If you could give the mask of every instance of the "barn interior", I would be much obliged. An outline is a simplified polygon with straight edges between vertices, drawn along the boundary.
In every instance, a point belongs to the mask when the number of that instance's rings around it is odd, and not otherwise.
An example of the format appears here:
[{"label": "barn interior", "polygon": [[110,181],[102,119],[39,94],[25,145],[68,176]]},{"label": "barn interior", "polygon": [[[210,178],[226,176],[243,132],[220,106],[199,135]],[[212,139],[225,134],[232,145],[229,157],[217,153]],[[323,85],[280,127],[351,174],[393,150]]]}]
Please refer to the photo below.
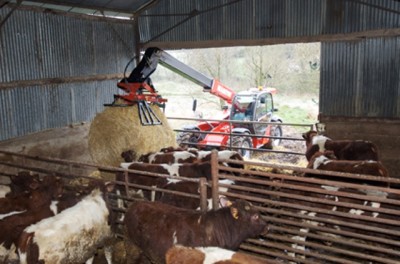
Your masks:
[{"label": "barn interior", "polygon": [[[104,104],[110,103],[117,90],[116,84],[126,75],[126,66],[130,61],[137,64],[143,51],[150,46],[167,50],[243,46],[259,46],[292,43],[321,42],[319,115],[318,122],[325,124],[325,131],[331,138],[372,141],[377,145],[382,163],[388,171],[391,179],[378,180],[397,186],[400,174],[400,0],[267,0],[183,1],[174,0],[76,1],[4,1],[0,3],[0,149],[3,153],[0,157],[4,177],[21,169],[29,169],[54,174],[63,167],[81,179],[99,171],[108,174],[119,170],[102,166],[114,166],[123,161],[119,154],[113,162],[95,160],[90,152],[90,128],[96,118],[108,108]],[[269,261],[307,263],[396,263],[398,257],[399,223],[387,219],[375,228],[367,228],[370,234],[367,238],[364,230],[351,235],[341,230],[342,238],[323,236],[322,231],[336,234],[327,226],[338,221],[347,222],[339,212],[323,226],[314,227],[312,220],[322,221],[324,210],[319,217],[312,215],[309,203],[304,206],[302,222],[293,220],[296,216],[290,204],[302,199],[321,203],[320,211],[327,202],[320,197],[280,191],[293,189],[318,193],[324,192],[308,184],[323,183],[326,179],[300,180],[301,184],[283,181],[290,179],[284,172],[308,173],[299,168],[249,162],[244,165],[264,168],[255,174],[253,169],[244,172],[253,176],[263,175],[270,180],[252,182],[245,188],[258,189],[257,195],[245,198],[271,205],[265,211],[273,232],[263,238],[262,242],[253,240],[242,245],[241,250],[259,255]],[[400,196],[398,189],[369,185],[369,192],[361,194],[342,190],[342,196],[389,204],[379,212],[399,216],[398,199],[382,197],[381,191]],[[175,144],[174,140],[154,145],[155,140],[172,137],[163,128],[152,137],[133,137],[145,146],[138,155]],[[282,242],[292,242],[296,234],[303,238],[305,229],[310,230],[314,228],[322,232],[313,235],[309,241],[297,240],[296,246],[288,246]],[[118,144],[106,137],[99,143],[100,153]],[[123,119],[129,126],[114,136],[126,139],[126,133],[139,126]],[[70,165],[39,164],[36,157],[44,157],[50,164],[59,160],[69,160]],[[290,232],[292,237],[284,238],[285,224],[307,228]],[[356,219],[364,221],[356,228],[380,221],[370,217],[357,215]],[[353,200],[345,200],[342,205],[355,204],[358,210],[371,210]],[[275,192],[273,198],[257,197],[260,192]],[[214,177],[229,177],[223,167]],[[367,241],[365,245],[358,249],[356,243],[362,240]],[[337,187],[348,188],[349,184],[337,183]],[[287,210],[280,211],[273,207],[287,206]],[[17,163],[21,166],[17,170],[11,165]],[[109,129],[119,126],[103,124]],[[124,144],[123,150],[133,148]],[[352,241],[346,243],[345,235]],[[284,254],[293,250],[292,255]],[[287,218],[278,216],[283,213]]]}]

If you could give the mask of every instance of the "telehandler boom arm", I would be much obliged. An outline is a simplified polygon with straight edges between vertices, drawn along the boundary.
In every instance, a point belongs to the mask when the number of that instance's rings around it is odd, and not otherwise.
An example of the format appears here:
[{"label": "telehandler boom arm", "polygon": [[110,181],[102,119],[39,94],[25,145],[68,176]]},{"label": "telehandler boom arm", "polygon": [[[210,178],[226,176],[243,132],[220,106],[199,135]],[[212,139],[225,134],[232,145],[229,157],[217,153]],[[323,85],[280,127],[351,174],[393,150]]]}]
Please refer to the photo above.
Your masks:
[{"label": "telehandler boom arm", "polygon": [[231,105],[236,92],[222,84],[217,80],[208,77],[176,59],[166,52],[156,47],[146,49],[146,50],[141,60],[128,77],[123,79],[117,83],[118,87],[128,93],[123,95],[114,95],[114,102],[105,106],[127,106],[138,105],[140,121],[142,125],[160,125],[161,121],[154,113],[149,104],[156,104],[164,109],[166,100],[159,95],[152,84],[150,76],[156,69],[159,63],[165,67],[191,81],[203,87],[203,91],[208,92],[221,98]]},{"label": "telehandler boom arm", "polygon": [[126,81],[129,83],[137,83],[148,82],[150,75],[155,71],[158,64],[160,64],[187,79],[203,87],[203,91],[208,92],[221,98],[231,105],[235,93],[232,89],[220,83],[218,80],[210,78],[178,60],[165,51],[155,47],[146,49],[144,56],[137,66],[132,72],[129,77],[120,82]]}]

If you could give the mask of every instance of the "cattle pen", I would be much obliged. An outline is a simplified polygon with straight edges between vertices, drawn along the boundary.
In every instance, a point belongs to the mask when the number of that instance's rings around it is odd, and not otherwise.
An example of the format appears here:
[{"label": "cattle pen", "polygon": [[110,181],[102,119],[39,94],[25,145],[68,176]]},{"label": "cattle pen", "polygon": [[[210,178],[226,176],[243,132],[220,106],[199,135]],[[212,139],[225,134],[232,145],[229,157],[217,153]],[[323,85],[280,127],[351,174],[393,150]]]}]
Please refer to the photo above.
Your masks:
[{"label": "cattle pen", "polygon": [[[110,194],[109,201],[114,213],[124,215],[125,209],[118,206],[117,200],[125,200],[125,206],[136,197],[137,190],[147,190],[153,193],[155,198],[157,192],[165,192],[182,197],[196,199],[201,210],[207,210],[207,198],[211,197],[213,209],[218,208],[220,196],[225,196],[231,199],[241,198],[249,201],[260,210],[264,219],[268,222],[268,232],[257,238],[247,239],[240,247],[240,251],[261,257],[271,263],[399,263],[400,259],[400,189],[398,189],[400,179],[325,171],[251,161],[225,160],[218,159],[217,153],[213,151],[211,162],[211,180],[179,177],[180,180],[199,183],[199,192],[188,193],[132,184],[127,181],[115,181],[116,186],[122,186],[125,192],[121,194]],[[152,177],[177,178],[166,175],[98,165],[45,157],[33,156],[5,151],[0,151],[1,178],[6,179],[22,171],[30,171],[43,175],[50,175],[61,178],[70,184],[81,184],[97,175],[105,174],[109,175],[135,173]],[[114,224],[117,237],[123,241],[124,237],[122,222],[118,218]],[[353,183],[353,179],[378,183],[369,185]],[[244,166],[228,166],[228,163]]]}]

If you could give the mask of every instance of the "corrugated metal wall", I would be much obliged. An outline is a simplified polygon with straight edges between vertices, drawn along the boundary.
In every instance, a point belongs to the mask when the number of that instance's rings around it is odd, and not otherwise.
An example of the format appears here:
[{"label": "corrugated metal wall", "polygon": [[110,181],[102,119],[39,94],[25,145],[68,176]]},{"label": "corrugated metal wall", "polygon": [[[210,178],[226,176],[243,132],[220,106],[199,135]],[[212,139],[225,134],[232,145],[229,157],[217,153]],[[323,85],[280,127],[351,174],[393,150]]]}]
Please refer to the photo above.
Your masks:
[{"label": "corrugated metal wall", "polygon": [[103,103],[110,103],[112,100],[112,94],[116,92],[116,81],[110,80],[108,81],[50,85],[30,86],[19,88],[0,90],[0,118],[1,130],[0,140],[3,140],[25,135],[31,133],[54,128],[63,127],[72,124],[87,121],[91,121],[97,113],[103,111]]},{"label": "corrugated metal wall", "polygon": [[[103,78],[96,81],[96,76],[105,75],[122,74],[127,63],[133,55],[134,48],[133,27],[129,21],[121,22],[111,20],[87,19],[80,17],[57,15],[47,12],[37,12],[26,10],[18,10],[8,19],[0,31],[0,84],[9,84],[8,88],[0,88],[0,140],[16,137],[43,130],[60,127],[84,121],[91,121],[98,111],[102,111],[104,103],[110,103],[113,99],[113,94],[118,92],[116,85],[117,80],[108,80]],[[42,80],[41,84],[18,87],[18,81]],[[92,82],[68,81],[68,77],[77,79],[88,76],[92,78]],[[0,11],[0,17],[3,18],[11,10],[3,7]],[[63,83],[51,83],[53,78],[62,78],[67,81]]]},{"label": "corrugated metal wall", "polygon": [[[237,1],[227,0],[222,1],[204,0],[200,1],[188,0],[184,4],[179,0],[170,0],[168,1],[160,1],[159,4],[148,10],[144,16],[140,18],[141,41],[145,43],[149,41],[157,41],[164,42],[226,40],[244,40],[270,38],[305,36],[314,36],[324,34],[340,34],[387,28],[400,28],[400,2],[391,0],[365,0],[361,1],[339,0],[250,0]],[[191,16],[193,17],[174,29],[174,26]],[[181,14],[181,16],[169,16],[165,14]]]},{"label": "corrugated metal wall", "polygon": [[321,68],[320,91],[320,112],[326,116],[351,117],[364,117],[396,119],[400,118],[400,37],[393,37],[389,38],[374,38],[351,42],[322,43],[321,48]]},{"label": "corrugated metal wall", "polygon": [[[0,30],[0,84],[44,79],[44,84],[38,84],[0,88],[0,140],[21,136],[30,133],[67,125],[71,123],[91,120],[97,112],[102,110],[103,104],[112,100],[112,94],[117,92],[116,80],[96,81],[96,76],[122,73],[127,62],[134,54],[134,37],[133,26],[130,21],[102,20],[55,14],[51,11],[36,12],[24,9],[15,11]],[[391,0],[267,0],[218,1],[210,0],[186,0],[160,1],[139,18],[141,44],[150,41],[192,43],[234,40],[240,46],[240,40],[281,38],[316,36],[357,32],[380,29],[400,29],[400,2]],[[353,42],[323,43],[322,47],[321,64],[321,92],[320,109],[326,115],[334,115],[396,118],[400,117],[399,100],[399,37],[366,39]],[[49,78],[67,78],[94,76],[94,82],[73,81],[49,84]],[[5,5],[0,11],[0,19],[6,17],[10,9]]]}]

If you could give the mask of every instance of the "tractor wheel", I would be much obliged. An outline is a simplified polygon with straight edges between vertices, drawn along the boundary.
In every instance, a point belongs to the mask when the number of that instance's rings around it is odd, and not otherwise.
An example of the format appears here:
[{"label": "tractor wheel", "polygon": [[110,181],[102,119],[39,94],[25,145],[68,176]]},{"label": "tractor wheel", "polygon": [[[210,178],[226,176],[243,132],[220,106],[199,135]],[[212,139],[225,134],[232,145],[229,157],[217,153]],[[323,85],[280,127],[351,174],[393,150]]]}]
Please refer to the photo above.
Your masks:
[{"label": "tractor wheel", "polygon": [[233,150],[238,152],[243,158],[247,158],[247,159],[251,158],[252,151],[247,149],[248,148],[252,148],[252,142],[250,137],[248,136],[239,135],[237,136],[232,136],[232,141],[228,143],[232,145],[228,145],[236,148],[233,149]]},{"label": "tractor wheel", "polygon": [[[275,125],[271,127],[271,133],[270,135],[274,137],[282,137],[283,133],[282,131],[282,127],[279,125]],[[278,138],[274,139],[271,138],[268,143],[264,146],[264,148],[271,149],[273,149],[273,147],[277,146],[281,143],[281,139]]]},{"label": "tractor wheel", "polygon": [[192,147],[196,148],[198,146],[196,145],[201,139],[201,135],[200,133],[188,132],[179,132],[176,137],[176,141],[179,147]]}]

